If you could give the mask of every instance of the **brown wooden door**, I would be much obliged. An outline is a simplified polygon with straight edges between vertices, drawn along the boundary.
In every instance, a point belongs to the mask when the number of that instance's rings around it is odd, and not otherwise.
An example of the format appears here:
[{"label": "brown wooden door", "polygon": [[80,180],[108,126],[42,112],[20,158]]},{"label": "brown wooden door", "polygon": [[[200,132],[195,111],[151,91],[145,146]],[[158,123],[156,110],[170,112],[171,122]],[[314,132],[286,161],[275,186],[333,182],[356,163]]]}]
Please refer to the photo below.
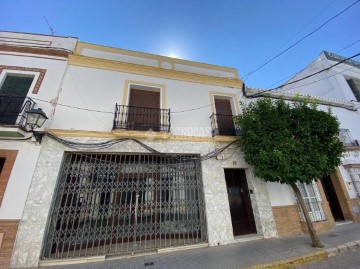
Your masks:
[{"label": "brown wooden door", "polygon": [[227,187],[229,203],[233,229],[234,236],[242,235],[247,234],[256,233],[256,229],[254,217],[248,187],[245,173],[245,169],[224,169],[225,173],[225,178]]},{"label": "brown wooden door", "polygon": [[235,128],[232,116],[232,113],[230,100],[219,99],[215,99],[216,119],[219,132],[219,135],[235,135]]},{"label": "brown wooden door", "polygon": [[141,130],[146,131],[150,129],[157,131],[160,129],[161,120],[160,119],[161,114],[160,111],[160,93],[151,91],[130,89],[130,96],[128,114],[127,121],[128,129]]}]

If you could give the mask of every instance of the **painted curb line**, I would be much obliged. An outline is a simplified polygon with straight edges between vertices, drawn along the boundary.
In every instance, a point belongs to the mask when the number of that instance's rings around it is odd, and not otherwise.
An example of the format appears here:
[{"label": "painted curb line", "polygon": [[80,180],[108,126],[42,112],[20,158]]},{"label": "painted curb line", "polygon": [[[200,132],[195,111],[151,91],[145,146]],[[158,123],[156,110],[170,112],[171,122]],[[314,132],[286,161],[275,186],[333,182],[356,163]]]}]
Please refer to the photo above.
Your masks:
[{"label": "painted curb line", "polygon": [[250,267],[245,268],[247,269],[281,269],[292,268],[299,265],[307,263],[324,259],[328,258],[328,253],[324,250],[320,251],[313,252],[302,256],[300,256],[294,257],[270,263],[264,264],[255,265]]},{"label": "painted curb line", "polygon": [[341,254],[359,249],[360,249],[360,240],[356,241],[350,242],[338,246],[334,248],[330,248],[323,250],[314,252],[301,256],[294,257],[290,258],[269,263],[255,265],[253,266],[247,267],[244,269],[282,269],[293,268],[300,265],[329,258]]}]

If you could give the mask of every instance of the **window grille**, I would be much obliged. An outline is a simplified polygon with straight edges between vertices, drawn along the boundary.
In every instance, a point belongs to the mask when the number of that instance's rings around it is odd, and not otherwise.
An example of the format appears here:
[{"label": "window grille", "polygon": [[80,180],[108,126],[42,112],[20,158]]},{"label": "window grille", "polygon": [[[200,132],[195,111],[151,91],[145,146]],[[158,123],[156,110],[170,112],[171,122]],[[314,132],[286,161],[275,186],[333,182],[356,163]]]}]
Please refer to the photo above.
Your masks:
[{"label": "window grille", "polygon": [[349,169],[348,170],[349,175],[350,173],[351,182],[353,185],[355,191],[359,200],[360,200],[360,169],[358,168],[351,168]]},{"label": "window grille", "polygon": [[[318,187],[315,181],[314,181],[310,184],[306,184],[298,183],[297,185],[299,188],[307,209],[309,213],[310,218],[312,222],[317,222],[326,220],[324,212],[322,207],[320,193],[319,195]],[[302,210],[298,201],[298,207],[300,215],[302,221],[305,222],[305,218]]]},{"label": "window grille", "polygon": [[42,259],[63,258],[118,254],[152,250],[162,248],[206,242],[206,231],[204,205],[202,189],[200,160],[192,160],[190,155],[174,155],[170,158],[164,158],[149,154],[121,154],[109,153],[105,154],[89,153],[65,153],[52,206],[42,253]]}]

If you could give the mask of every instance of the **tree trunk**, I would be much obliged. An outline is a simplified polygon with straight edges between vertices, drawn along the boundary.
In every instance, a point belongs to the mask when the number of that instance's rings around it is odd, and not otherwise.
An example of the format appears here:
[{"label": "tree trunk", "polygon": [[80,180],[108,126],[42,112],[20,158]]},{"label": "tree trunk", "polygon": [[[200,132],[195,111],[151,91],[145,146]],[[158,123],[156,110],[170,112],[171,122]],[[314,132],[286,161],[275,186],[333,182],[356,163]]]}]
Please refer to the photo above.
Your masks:
[{"label": "tree trunk", "polygon": [[301,193],[296,183],[292,183],[290,184],[299,202],[303,213],[305,218],[308,229],[312,242],[312,246],[321,248],[325,246],[321,244],[317,236],[316,232],[314,228],[304,201],[302,197]]}]

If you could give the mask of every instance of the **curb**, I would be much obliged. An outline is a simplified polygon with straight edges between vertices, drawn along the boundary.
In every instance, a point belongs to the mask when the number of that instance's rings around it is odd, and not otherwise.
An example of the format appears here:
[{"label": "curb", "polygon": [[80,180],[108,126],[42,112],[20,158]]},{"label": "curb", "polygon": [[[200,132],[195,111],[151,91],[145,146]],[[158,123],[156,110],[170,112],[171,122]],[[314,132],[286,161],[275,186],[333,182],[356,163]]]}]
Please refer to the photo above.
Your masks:
[{"label": "curb", "polygon": [[344,244],[337,247],[314,252],[301,256],[294,257],[270,263],[254,265],[254,266],[247,267],[244,269],[282,269],[293,268],[296,266],[312,262],[321,260],[351,251],[355,250],[360,249],[360,240],[356,241],[350,242]]},{"label": "curb", "polygon": [[307,263],[324,259],[328,258],[328,254],[324,249],[323,251],[319,251],[313,252],[309,254],[304,255],[273,262],[272,263],[255,265],[255,266],[248,267],[245,269],[283,269],[292,268],[299,265]]}]

